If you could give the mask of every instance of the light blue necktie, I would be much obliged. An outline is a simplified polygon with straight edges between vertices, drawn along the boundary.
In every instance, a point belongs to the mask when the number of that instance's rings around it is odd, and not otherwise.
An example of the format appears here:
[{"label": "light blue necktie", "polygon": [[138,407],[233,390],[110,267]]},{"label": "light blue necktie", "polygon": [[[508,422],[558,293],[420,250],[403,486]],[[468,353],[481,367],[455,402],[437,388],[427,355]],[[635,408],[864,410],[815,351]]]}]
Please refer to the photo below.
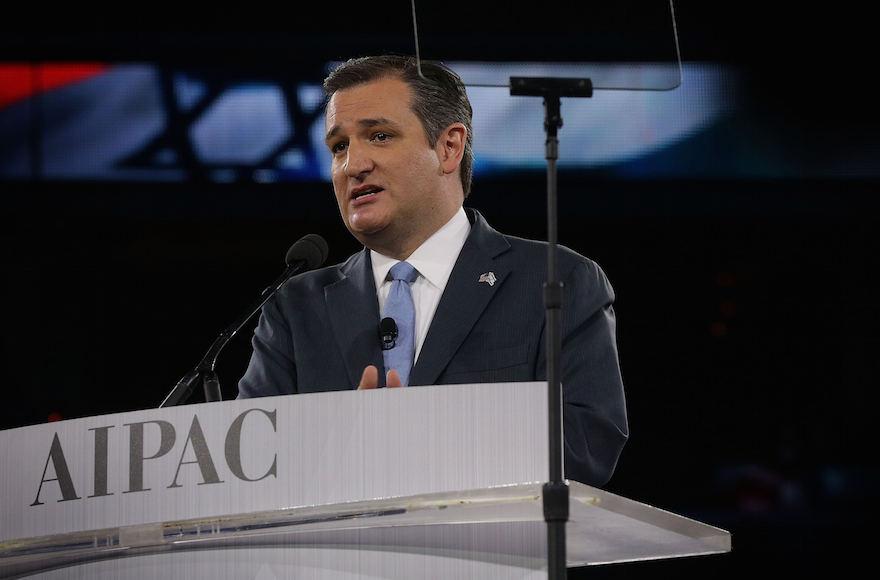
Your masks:
[{"label": "light blue necktie", "polygon": [[396,369],[404,386],[408,385],[409,375],[414,362],[415,331],[415,311],[410,286],[420,273],[406,261],[395,264],[390,270],[390,275],[393,279],[390,291],[385,303],[382,316],[393,318],[397,326],[398,335],[394,347],[383,351],[386,373],[392,369]]}]

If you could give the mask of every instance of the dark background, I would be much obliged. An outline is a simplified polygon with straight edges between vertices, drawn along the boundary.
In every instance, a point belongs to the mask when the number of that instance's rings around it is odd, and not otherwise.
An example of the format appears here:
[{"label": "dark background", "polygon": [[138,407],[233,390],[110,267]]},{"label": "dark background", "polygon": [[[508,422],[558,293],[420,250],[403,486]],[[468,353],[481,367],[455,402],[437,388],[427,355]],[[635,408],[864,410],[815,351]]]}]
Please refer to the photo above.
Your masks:
[{"label": "dark background", "polygon": [[[877,437],[873,430],[878,334],[876,226],[880,225],[880,128],[870,89],[876,51],[867,15],[849,9],[739,3],[721,9],[704,2],[675,3],[684,60],[729,64],[742,71],[744,101],[725,128],[748,137],[756,155],[769,155],[812,167],[844,149],[874,171],[787,179],[752,177],[630,181],[588,172],[564,172],[560,177],[560,241],[597,260],[617,290],[620,352],[629,405],[631,437],[607,490],[731,530],[735,549],[729,555],[572,571],[571,577],[669,574],[741,577],[743,573],[847,572],[866,554],[877,506]],[[180,377],[195,365],[216,337],[280,272],[288,245],[306,233],[319,233],[330,243],[332,263],[359,249],[342,226],[328,184],[212,184],[195,179],[183,184],[48,182],[36,180],[2,182],[4,404],[0,413],[0,429],[38,423],[54,414],[69,418],[157,406]],[[290,9],[267,5],[260,15],[215,11],[207,21],[196,12],[172,17],[161,11],[144,13],[134,28],[129,15],[76,13],[26,18],[1,31],[0,60],[187,60],[211,63],[264,63],[270,53],[282,65],[299,66],[299,43],[284,35]],[[544,238],[544,174],[526,172],[476,185],[467,205],[477,208],[502,232]],[[365,34],[334,36],[326,43],[327,59],[399,48],[408,53],[406,22],[381,13],[361,15]],[[223,351],[218,367],[225,398],[232,398],[249,355],[248,328]],[[474,31],[505,36],[505,22],[474,18]],[[705,147],[703,161],[723,163],[730,151]],[[436,16],[457,23],[461,13]],[[387,30],[372,29],[378,19]]]}]

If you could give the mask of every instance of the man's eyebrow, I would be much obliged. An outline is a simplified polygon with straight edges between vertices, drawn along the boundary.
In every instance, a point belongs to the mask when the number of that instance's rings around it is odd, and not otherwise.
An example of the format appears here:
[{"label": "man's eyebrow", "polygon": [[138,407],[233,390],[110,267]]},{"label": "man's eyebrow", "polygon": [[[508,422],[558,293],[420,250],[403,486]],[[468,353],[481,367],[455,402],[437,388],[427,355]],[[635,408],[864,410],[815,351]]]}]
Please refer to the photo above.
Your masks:
[{"label": "man's eyebrow", "polygon": [[[362,128],[371,128],[379,126],[398,126],[399,124],[387,118],[377,118],[373,119],[361,119],[357,121],[357,125]],[[336,136],[341,130],[339,125],[336,125],[327,132],[325,136],[325,142],[328,142]]]}]

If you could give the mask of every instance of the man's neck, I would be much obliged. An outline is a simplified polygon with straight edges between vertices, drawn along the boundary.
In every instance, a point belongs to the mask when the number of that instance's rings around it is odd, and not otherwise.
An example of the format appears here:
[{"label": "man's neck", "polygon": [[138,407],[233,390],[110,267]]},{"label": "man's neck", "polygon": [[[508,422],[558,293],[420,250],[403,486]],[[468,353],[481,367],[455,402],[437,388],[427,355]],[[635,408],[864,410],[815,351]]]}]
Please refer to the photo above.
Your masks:
[{"label": "man's neck", "polygon": [[440,226],[427,234],[423,233],[417,236],[413,235],[399,235],[391,239],[384,240],[377,236],[375,239],[367,240],[364,243],[369,249],[382,255],[397,260],[402,261],[407,259],[420,247],[428,240],[449,224],[449,223],[459,212],[463,212],[462,206],[458,206]]},{"label": "man's neck", "polygon": [[[370,247],[368,248],[375,254],[379,254],[385,259],[396,262],[406,260],[414,256],[414,254],[421,254],[423,248],[431,248],[431,253],[442,249],[437,247],[437,244],[444,246],[452,241],[448,238],[449,232],[456,231],[469,230],[470,223],[464,209],[461,206],[445,223],[426,239],[408,251],[397,254]],[[460,246],[463,242],[463,237],[460,241],[453,244]],[[462,236],[467,237],[466,232]]]}]

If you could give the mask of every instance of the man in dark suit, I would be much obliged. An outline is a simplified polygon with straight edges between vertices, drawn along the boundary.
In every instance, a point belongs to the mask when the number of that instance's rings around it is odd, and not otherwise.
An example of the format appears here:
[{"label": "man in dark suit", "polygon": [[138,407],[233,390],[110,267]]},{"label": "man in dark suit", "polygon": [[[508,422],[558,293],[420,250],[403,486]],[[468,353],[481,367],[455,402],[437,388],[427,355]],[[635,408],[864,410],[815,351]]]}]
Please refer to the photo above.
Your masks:
[{"label": "man in dark suit", "polygon": [[[346,62],[327,78],[326,142],[332,157],[331,176],[340,211],[347,228],[366,248],[343,263],[292,278],[265,306],[253,339],[254,354],[239,387],[239,398],[320,391],[441,384],[546,380],[545,323],[542,288],[546,275],[546,244],[503,235],[491,228],[478,212],[461,207],[471,187],[472,152],[471,109],[462,81],[446,68],[401,57],[373,57]],[[562,370],[566,478],[598,486],[610,478],[627,437],[626,411],[616,349],[612,288],[597,264],[563,247],[559,251],[558,274],[564,285]],[[405,369],[386,368],[378,327],[392,286],[388,271],[402,260],[414,267],[416,276],[409,284],[414,312],[413,353]]]}]

